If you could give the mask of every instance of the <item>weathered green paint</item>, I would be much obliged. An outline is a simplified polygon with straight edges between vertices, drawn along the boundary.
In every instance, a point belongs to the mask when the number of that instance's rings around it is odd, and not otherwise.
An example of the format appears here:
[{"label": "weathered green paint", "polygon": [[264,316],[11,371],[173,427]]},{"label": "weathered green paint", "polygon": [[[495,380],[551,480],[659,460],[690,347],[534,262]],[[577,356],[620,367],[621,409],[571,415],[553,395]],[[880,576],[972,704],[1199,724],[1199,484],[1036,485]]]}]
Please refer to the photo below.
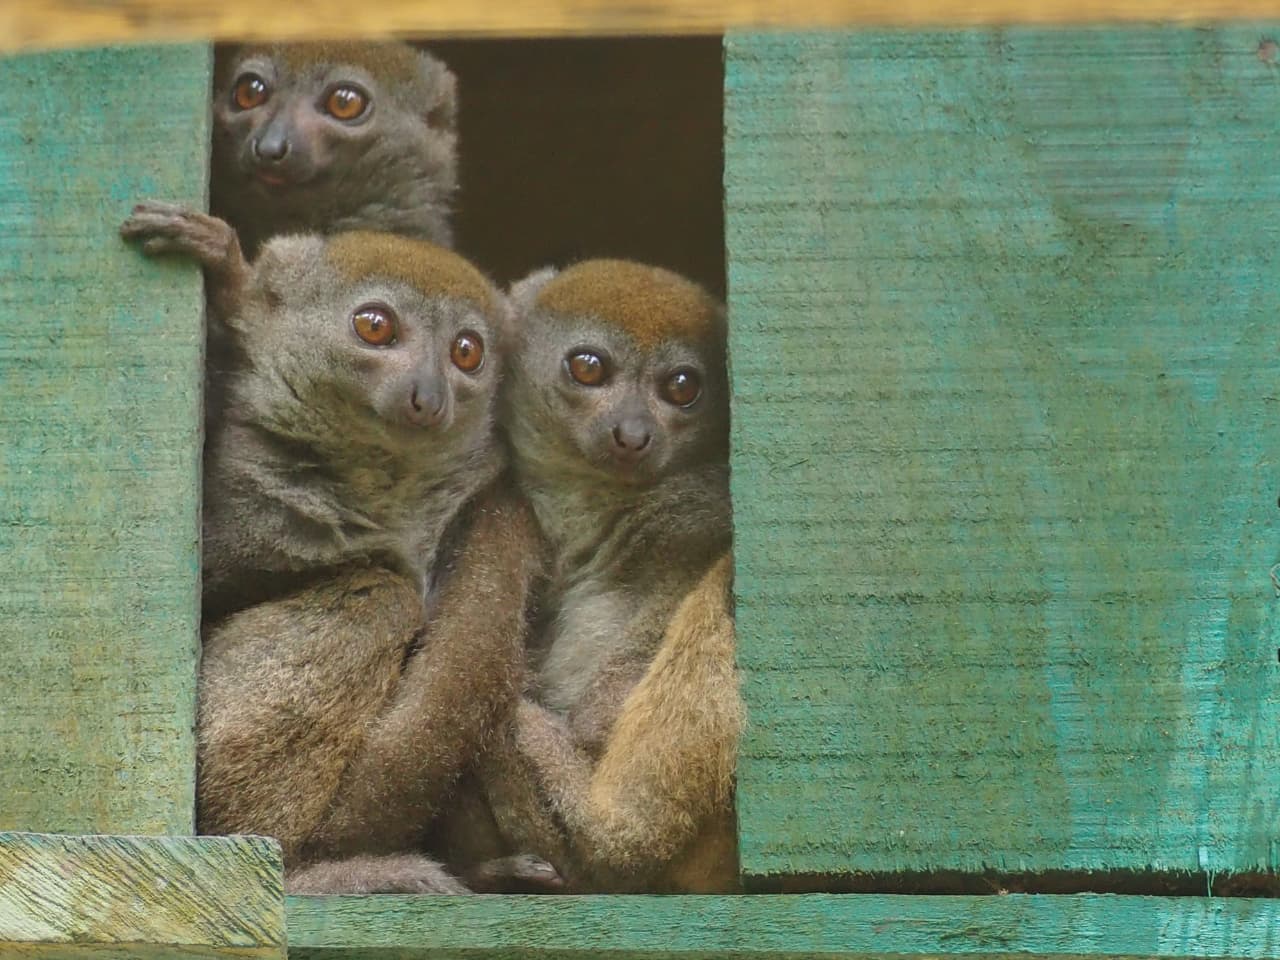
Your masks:
[{"label": "weathered green paint", "polygon": [[1280,24],[1208,29],[1056,30],[731,36],[727,42],[726,197],[734,404],[733,489],[737,522],[738,624],[751,727],[740,765],[739,811],[744,871],[750,875],[951,870],[1015,872],[1107,870],[1222,872],[1280,867],[1280,608],[1267,569],[1280,558],[1277,530],[1277,304],[1280,300],[1280,64],[1264,41],[1280,35]]},{"label": "weathered green paint", "polygon": [[9,833],[0,835],[0,956],[24,958],[137,958],[273,958],[285,960],[282,851],[275,841],[257,837],[201,838],[78,837]]},{"label": "weathered green paint", "polygon": [[194,689],[198,634],[198,519],[202,295],[199,274],[191,265],[150,263],[118,239],[117,226],[138,199],[151,196],[203,205],[207,174],[209,47],[195,46],[65,53],[0,59],[0,83],[10,107],[0,113],[0,677],[0,828],[61,832],[190,833],[194,814]]},{"label": "weathered green paint", "polygon": [[857,895],[795,895],[719,897],[378,897],[286,898],[289,960],[441,960],[489,954],[509,958],[565,956],[743,958],[819,956],[877,959],[960,955],[992,957],[1066,957],[1253,958],[1274,957],[1280,949],[1280,901],[1106,896],[1039,896],[929,897]]}]

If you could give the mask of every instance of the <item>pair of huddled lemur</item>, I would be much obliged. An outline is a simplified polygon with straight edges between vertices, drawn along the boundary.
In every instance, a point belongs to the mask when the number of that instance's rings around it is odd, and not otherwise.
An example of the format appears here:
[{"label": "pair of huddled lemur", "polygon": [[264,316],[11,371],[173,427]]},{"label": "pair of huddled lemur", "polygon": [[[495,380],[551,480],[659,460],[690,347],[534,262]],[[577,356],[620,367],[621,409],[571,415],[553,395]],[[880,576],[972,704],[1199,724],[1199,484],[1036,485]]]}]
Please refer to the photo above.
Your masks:
[{"label": "pair of huddled lemur", "polygon": [[291,892],[461,892],[516,889],[708,891],[732,889],[736,874],[731,787],[742,713],[733,661],[724,312],[699,286],[663,269],[604,259],[534,274],[504,294],[449,247],[449,206],[456,182],[455,79],[439,61],[404,44],[375,43],[220,49],[215,72],[212,216],[159,202],[140,203],[121,230],[151,254],[183,252],[204,266],[209,302],[203,532],[204,620],[199,696],[198,823],[204,833],[268,833],[282,842]]}]

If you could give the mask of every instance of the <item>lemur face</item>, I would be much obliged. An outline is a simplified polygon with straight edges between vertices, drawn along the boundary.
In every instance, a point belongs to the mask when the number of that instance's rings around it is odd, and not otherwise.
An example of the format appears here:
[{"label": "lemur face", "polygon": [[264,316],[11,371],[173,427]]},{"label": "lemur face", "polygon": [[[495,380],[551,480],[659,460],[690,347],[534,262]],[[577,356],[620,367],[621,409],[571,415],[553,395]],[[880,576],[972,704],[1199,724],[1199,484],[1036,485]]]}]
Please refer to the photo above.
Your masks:
[{"label": "lemur face", "polygon": [[671,473],[723,454],[727,440],[728,397],[725,369],[723,315],[718,305],[697,286],[667,271],[621,261],[589,261],[552,278],[522,314],[522,344],[513,372],[515,412],[512,444],[570,468],[593,470],[621,483],[649,484]]},{"label": "lemur face", "polygon": [[374,145],[388,139],[405,139],[398,127],[407,119],[452,134],[454,119],[453,77],[438,61],[401,43],[333,43],[256,45],[220,50],[215,80],[214,109],[214,159],[222,175],[234,175],[242,188],[267,198],[318,188],[335,189],[328,181],[359,165],[358,160]]},{"label": "lemur face", "polygon": [[386,234],[355,232],[331,237],[285,237],[268,242],[258,262],[260,304],[238,320],[240,338],[257,343],[253,376],[263,381],[263,393],[281,406],[283,421],[314,431],[347,429],[379,433],[395,444],[429,444],[444,450],[457,443],[465,446],[490,430],[499,374],[499,344],[505,304],[480,273],[459,256],[427,242]]}]

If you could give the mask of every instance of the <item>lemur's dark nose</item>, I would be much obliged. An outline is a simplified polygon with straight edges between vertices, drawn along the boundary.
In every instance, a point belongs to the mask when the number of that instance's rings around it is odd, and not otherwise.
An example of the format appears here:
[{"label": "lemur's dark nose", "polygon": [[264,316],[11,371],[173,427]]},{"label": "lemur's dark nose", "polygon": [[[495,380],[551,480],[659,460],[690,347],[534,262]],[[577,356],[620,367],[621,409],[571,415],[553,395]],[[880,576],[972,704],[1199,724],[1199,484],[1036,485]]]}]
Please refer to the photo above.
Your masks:
[{"label": "lemur's dark nose", "polygon": [[271,162],[282,162],[289,153],[290,146],[289,141],[283,131],[269,128],[261,137],[254,138],[252,142],[252,148],[256,158]]},{"label": "lemur's dark nose", "polygon": [[622,421],[613,428],[612,433],[615,444],[619,451],[631,454],[638,454],[645,450],[651,442],[652,434],[648,424],[638,418],[629,418]]},{"label": "lemur's dark nose", "polygon": [[418,382],[413,382],[406,414],[410,422],[419,426],[432,427],[439,425],[444,419],[447,405],[443,391],[437,386],[433,386]]}]

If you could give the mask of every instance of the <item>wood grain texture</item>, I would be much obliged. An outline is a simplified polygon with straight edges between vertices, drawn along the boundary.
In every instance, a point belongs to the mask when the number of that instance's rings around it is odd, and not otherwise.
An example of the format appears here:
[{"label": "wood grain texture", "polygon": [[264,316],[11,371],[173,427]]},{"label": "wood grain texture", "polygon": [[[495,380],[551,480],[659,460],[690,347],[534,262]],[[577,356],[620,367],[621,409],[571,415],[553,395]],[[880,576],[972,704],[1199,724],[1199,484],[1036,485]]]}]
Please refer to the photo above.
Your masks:
[{"label": "wood grain texture", "polygon": [[276,841],[256,837],[200,838],[80,837],[9,833],[0,835],[0,954],[6,957],[67,958],[279,958],[285,957],[282,856]]},{"label": "wood grain texture", "polygon": [[0,85],[22,106],[0,114],[0,674],[0,828],[78,833],[190,833],[194,815],[194,691],[198,637],[198,524],[202,292],[199,272],[189,265],[149,262],[119,239],[116,229],[137,199],[151,196],[203,205],[206,193],[209,49],[199,46],[17,57],[0,60]]},{"label": "wood grain texture", "polygon": [[250,0],[224,0],[215,4],[181,0],[9,0],[0,7],[0,50],[167,40],[271,38],[282,39],[348,38],[354,36],[511,36],[719,34],[730,29],[834,27],[849,25],[921,26],[1012,23],[1073,24],[1104,22],[1214,21],[1227,18],[1266,17],[1280,13],[1276,0],[1037,0],[1028,4],[1014,0],[793,0],[787,3],[758,0],[509,0],[494,2],[391,0],[364,5],[335,0],[307,0],[286,4],[263,4]]},{"label": "wood grain texture", "polygon": [[735,897],[406,897],[286,898],[289,960],[407,960],[489,955],[508,957],[673,957],[722,958],[822,956],[860,958],[972,955],[994,958],[1041,957],[1264,958],[1280,951],[1280,900],[1088,896],[925,897],[858,895],[798,895]]},{"label": "wood grain texture", "polygon": [[752,723],[740,763],[739,814],[744,872],[757,876],[814,873],[1125,871],[1214,874],[1280,867],[1280,606],[1267,571],[1280,557],[1277,524],[1276,250],[1280,235],[1280,71],[1273,42],[1280,24],[1217,28],[740,36],[727,40],[726,201],[734,404],[734,474],[739,642]]}]

